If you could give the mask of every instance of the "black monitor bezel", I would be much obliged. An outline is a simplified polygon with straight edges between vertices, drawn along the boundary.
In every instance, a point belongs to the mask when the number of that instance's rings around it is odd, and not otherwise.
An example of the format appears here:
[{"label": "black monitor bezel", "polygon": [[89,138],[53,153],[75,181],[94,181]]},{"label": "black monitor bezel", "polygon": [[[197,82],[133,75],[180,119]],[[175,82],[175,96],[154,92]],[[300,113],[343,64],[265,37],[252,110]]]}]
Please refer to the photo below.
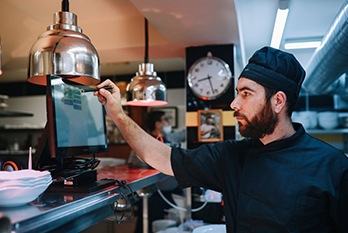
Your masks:
[{"label": "black monitor bezel", "polygon": [[54,76],[50,75],[50,79],[48,83],[49,87],[49,95],[47,96],[48,104],[47,102],[48,108],[48,125],[50,129],[50,137],[53,137],[49,141],[51,145],[50,148],[51,153],[51,157],[56,159],[63,158],[78,156],[83,155],[93,155],[101,153],[104,153],[108,151],[107,132],[105,116],[105,110],[103,106],[102,107],[104,132],[105,136],[105,145],[98,145],[90,146],[90,145],[71,147],[58,147],[58,141],[56,119],[56,114],[55,103],[53,95],[53,88],[51,84],[51,81],[58,78],[62,79],[65,84],[69,85],[80,86],[82,88],[87,86],[69,81],[64,80],[64,78],[58,76]]}]

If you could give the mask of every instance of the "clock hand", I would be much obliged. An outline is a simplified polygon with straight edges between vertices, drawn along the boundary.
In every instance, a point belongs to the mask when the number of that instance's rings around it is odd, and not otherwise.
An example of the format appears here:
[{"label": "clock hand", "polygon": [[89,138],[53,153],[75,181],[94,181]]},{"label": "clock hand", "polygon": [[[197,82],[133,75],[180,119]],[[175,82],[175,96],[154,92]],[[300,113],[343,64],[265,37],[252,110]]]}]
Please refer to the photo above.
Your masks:
[{"label": "clock hand", "polygon": [[209,81],[212,91],[213,95],[214,93],[214,91],[213,86],[211,80],[211,76],[208,76]]},{"label": "clock hand", "polygon": [[211,80],[212,77],[209,75],[205,78],[204,78],[197,80],[198,82],[206,80],[209,80],[210,86],[212,90],[213,95],[214,93],[214,91],[213,86]]},{"label": "clock hand", "polygon": [[210,77],[209,75],[208,77],[197,80],[198,82],[203,81],[211,78]]}]

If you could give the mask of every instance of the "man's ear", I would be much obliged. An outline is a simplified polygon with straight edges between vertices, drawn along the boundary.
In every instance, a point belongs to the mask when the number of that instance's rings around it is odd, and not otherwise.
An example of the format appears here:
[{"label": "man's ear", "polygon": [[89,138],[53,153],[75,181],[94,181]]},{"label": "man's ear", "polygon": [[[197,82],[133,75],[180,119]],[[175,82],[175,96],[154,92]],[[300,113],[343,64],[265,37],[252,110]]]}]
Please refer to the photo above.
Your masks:
[{"label": "man's ear", "polygon": [[274,110],[276,113],[280,113],[284,108],[285,110],[286,102],[287,98],[285,93],[282,91],[278,91],[272,98],[274,105]]}]

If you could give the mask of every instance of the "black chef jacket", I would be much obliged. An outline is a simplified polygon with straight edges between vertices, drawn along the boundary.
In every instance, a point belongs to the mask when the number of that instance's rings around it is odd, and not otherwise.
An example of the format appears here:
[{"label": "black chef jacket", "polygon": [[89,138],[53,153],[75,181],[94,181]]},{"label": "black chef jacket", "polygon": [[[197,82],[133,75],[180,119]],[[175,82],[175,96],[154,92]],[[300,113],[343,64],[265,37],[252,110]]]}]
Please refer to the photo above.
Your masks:
[{"label": "black chef jacket", "polygon": [[225,209],[226,223],[228,232],[260,232],[264,233],[277,232],[304,232],[308,233],[333,232],[348,232],[348,159],[342,152],[327,144],[307,134],[302,126],[298,124],[294,124],[296,132],[293,136],[264,145],[257,139],[246,139],[241,141],[229,140],[214,144],[206,144],[196,149],[188,150],[178,148],[172,149],[171,160],[175,177],[182,187],[197,186],[218,191],[223,194]]}]

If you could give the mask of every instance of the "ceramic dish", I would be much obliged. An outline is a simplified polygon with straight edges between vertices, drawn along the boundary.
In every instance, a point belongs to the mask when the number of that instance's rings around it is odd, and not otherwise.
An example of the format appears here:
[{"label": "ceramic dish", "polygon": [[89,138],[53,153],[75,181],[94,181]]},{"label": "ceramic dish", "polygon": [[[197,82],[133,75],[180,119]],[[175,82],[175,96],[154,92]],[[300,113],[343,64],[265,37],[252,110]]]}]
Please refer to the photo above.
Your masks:
[{"label": "ceramic dish", "polygon": [[226,226],[223,224],[210,224],[212,225],[207,225],[196,228],[193,231],[193,233],[226,233]]}]

